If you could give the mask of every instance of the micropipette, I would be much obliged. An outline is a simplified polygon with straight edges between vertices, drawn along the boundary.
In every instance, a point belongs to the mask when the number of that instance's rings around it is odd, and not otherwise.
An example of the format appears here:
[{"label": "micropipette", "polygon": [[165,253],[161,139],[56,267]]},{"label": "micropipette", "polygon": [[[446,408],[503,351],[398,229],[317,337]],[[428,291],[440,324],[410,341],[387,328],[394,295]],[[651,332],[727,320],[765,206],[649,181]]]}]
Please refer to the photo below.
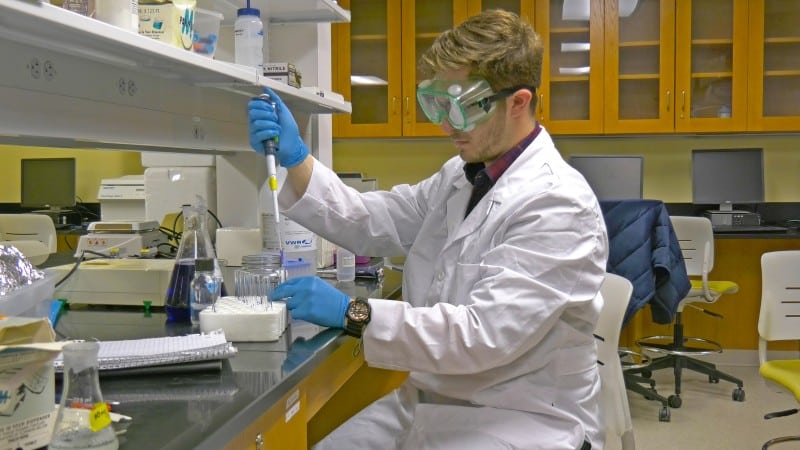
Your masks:
[{"label": "micropipette", "polygon": [[[280,220],[278,202],[278,190],[277,173],[275,155],[278,150],[278,137],[264,141],[264,148],[266,157],[268,182],[270,190],[272,191],[273,203],[273,213],[277,232],[279,233]],[[276,105],[271,99],[269,94],[263,93],[256,98],[271,104],[275,109]]]}]

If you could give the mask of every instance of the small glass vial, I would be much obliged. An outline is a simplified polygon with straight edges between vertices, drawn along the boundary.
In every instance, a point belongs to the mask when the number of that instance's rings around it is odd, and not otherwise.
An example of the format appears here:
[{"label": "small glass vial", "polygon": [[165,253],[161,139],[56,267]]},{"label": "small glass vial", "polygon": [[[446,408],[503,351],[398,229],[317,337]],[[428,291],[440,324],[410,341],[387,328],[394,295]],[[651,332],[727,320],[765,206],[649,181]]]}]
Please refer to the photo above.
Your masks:
[{"label": "small glass vial", "polygon": [[339,246],[336,253],[336,271],[337,281],[351,281],[355,280],[355,254],[344,248]]},{"label": "small glass vial", "polygon": [[103,399],[99,383],[98,363],[99,343],[89,341],[68,344],[63,347],[64,371],[64,381],[60,404],[51,441],[48,448],[52,450],[75,450],[80,449],[103,450],[117,450],[119,445],[106,404]]},{"label": "small glass vial", "polygon": [[220,295],[222,280],[220,277],[216,276],[214,270],[215,266],[214,259],[205,258],[195,260],[195,274],[192,283],[192,291],[190,299],[190,305],[191,313],[190,317],[192,325],[200,326],[200,312],[210,306],[213,307]]}]

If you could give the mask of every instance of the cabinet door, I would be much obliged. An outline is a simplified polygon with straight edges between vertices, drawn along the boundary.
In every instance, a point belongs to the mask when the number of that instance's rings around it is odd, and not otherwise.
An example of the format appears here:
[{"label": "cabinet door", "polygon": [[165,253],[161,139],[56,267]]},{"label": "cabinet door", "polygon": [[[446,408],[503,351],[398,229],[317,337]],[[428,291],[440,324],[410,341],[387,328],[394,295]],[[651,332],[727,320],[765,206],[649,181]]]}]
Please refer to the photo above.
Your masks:
[{"label": "cabinet door", "polygon": [[528,20],[532,24],[534,23],[533,6],[533,0],[469,0],[468,5],[468,14],[471,16],[477,14],[482,11],[490,9],[501,9],[513,12]]},{"label": "cabinet door", "polygon": [[750,25],[751,36],[749,66],[749,100],[750,129],[757,131],[800,131],[800,2],[793,0],[750,0]]},{"label": "cabinet door", "polygon": [[403,66],[402,85],[403,136],[445,136],[439,125],[430,123],[416,102],[416,85],[426,77],[418,69],[417,60],[441,33],[453,27],[468,17],[467,0],[438,1],[420,0],[403,0],[402,35],[402,58]]},{"label": "cabinet door", "polygon": [[603,0],[572,1],[568,0],[536,0],[535,5],[536,28],[546,43],[543,65],[542,85],[538,93],[538,118],[553,134],[577,134],[600,133],[603,128]]},{"label": "cabinet door", "polygon": [[676,92],[675,130],[681,132],[746,131],[747,103],[747,61],[748,27],[747,0],[684,0],[677,2],[676,17]]},{"label": "cabinet door", "polygon": [[401,112],[401,52],[400,48],[401,14],[401,0],[380,1],[370,0],[340,0],[338,4],[351,11],[351,23],[336,23],[332,27],[334,46],[334,67],[333,82],[334,90],[342,94],[352,105],[352,113],[348,115],[334,115],[334,136],[339,137],[383,137],[400,136],[402,131]]},{"label": "cabinet door", "polygon": [[673,132],[674,128],[674,58],[675,0],[607,0],[605,6],[605,100],[604,132],[611,133]]}]

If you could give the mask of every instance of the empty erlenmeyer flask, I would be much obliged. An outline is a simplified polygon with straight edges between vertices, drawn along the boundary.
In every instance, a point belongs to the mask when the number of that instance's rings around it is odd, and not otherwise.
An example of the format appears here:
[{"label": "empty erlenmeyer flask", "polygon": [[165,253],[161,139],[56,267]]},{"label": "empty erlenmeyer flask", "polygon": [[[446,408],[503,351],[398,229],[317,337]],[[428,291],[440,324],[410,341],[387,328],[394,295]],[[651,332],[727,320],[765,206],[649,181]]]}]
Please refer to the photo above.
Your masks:
[{"label": "empty erlenmeyer flask", "polygon": [[119,445],[106,404],[103,400],[99,384],[98,363],[99,344],[95,342],[69,343],[63,347],[64,370],[62,394],[52,438],[48,448],[52,450],[73,450],[80,449],[103,450],[117,450]]},{"label": "empty erlenmeyer flask", "polygon": [[[166,295],[165,306],[168,322],[190,322],[190,308],[191,286],[195,271],[195,259],[204,258],[214,259],[214,274],[222,280],[222,274],[207,228],[207,209],[202,203],[197,206],[183,205],[182,210],[184,221],[184,226],[178,251]],[[223,286],[221,295],[225,295]]]}]

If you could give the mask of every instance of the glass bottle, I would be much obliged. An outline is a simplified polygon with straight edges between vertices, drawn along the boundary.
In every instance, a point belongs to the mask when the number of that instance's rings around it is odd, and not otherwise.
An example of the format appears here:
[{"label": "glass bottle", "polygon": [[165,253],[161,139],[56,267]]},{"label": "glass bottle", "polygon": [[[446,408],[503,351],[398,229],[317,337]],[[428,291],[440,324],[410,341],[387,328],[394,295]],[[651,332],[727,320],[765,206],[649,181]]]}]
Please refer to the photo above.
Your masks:
[{"label": "glass bottle", "polygon": [[192,282],[192,295],[190,300],[191,316],[191,323],[196,326],[200,324],[200,312],[210,306],[214,305],[219,297],[222,279],[214,275],[214,260],[207,258],[201,258],[196,260],[195,269],[195,275]]},{"label": "glass bottle", "polygon": [[[207,228],[207,208],[201,204],[197,206],[183,205],[182,210],[184,221],[184,226],[178,251],[166,295],[165,306],[168,322],[190,322],[190,309],[191,285],[195,272],[195,263],[197,259],[202,258],[214,259],[214,274],[222,280],[222,271],[216,258],[215,252]],[[226,295],[223,285],[221,295]]]},{"label": "glass bottle", "polygon": [[80,449],[103,450],[117,450],[119,445],[106,404],[103,399],[99,383],[98,363],[99,343],[91,341],[66,344],[63,348],[64,370],[64,380],[61,398],[52,438],[48,448],[52,450],[75,450]]}]

